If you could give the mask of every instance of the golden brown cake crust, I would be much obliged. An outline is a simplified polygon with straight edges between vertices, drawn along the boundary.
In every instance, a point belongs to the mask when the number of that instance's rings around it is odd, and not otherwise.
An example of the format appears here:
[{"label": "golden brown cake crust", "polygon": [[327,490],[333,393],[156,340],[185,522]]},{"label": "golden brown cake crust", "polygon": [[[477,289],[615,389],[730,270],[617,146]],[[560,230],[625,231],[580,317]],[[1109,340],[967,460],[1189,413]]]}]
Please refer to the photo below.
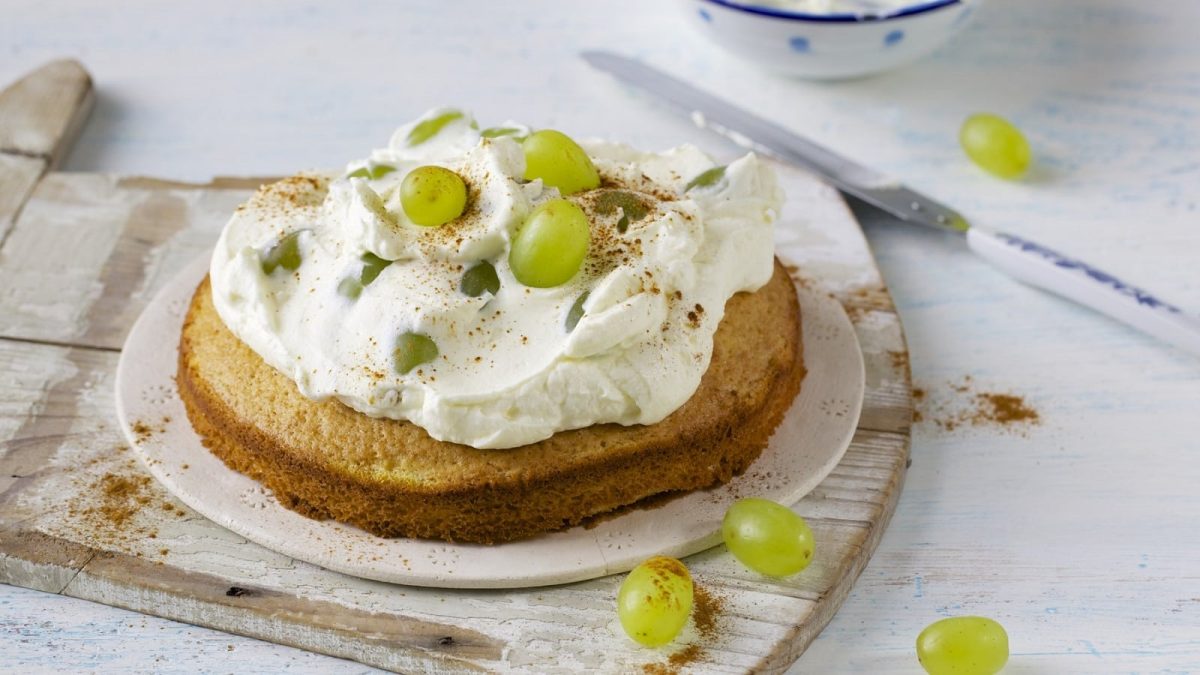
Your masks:
[{"label": "golden brown cake crust", "polygon": [[730,299],[715,338],[712,362],[694,396],[657,425],[604,424],[560,433],[537,443],[506,450],[481,450],[433,439],[412,423],[368,417],[332,400],[317,404],[301,395],[292,381],[272,368],[228,330],[214,309],[208,279],[198,287],[186,317],[180,341],[177,382],[191,422],[207,447],[230,467],[267,485],[283,505],[314,518],[334,518],[381,536],[405,536],[495,544],[557,530],[661,493],[703,488],[727,481],[757,458],[799,390],[804,374],[798,304],[794,286],[778,261],[771,281],[756,293],[740,293]]}]

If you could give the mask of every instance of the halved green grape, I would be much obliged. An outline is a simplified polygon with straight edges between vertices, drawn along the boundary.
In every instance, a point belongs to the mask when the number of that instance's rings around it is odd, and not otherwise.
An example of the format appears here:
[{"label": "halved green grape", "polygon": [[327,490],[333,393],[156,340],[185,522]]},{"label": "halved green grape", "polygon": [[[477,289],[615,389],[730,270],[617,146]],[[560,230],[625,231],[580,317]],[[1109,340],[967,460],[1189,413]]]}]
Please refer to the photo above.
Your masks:
[{"label": "halved green grape", "polygon": [[406,332],[398,338],[393,354],[394,366],[396,371],[400,374],[405,374],[418,366],[436,359],[439,353],[435,342],[426,335],[410,332]]},{"label": "halved green grape", "polygon": [[590,241],[590,227],[587,217],[577,205],[565,199],[552,199],[536,207],[514,237],[509,255],[509,263],[514,275],[519,282],[527,286],[543,288],[558,286],[570,280],[579,270],[586,255]]},{"label": "halved green grape", "polygon": [[622,584],[617,595],[617,610],[621,624],[627,635],[642,645],[656,647],[669,643],[679,634],[691,613],[694,597],[692,578],[685,565],[679,560],[663,556],[656,556],[641,563],[631,571]]},{"label": "halved green grape", "polygon": [[406,142],[410,147],[419,145],[427,141],[436,135],[448,124],[463,117],[463,112],[456,110],[449,110],[438,115],[420,122],[415,125],[406,137]]},{"label": "halved green grape", "polygon": [[370,252],[364,252],[360,259],[364,264],[359,279],[360,284],[364,287],[371,284],[379,275],[385,269],[394,262],[379,257]]},{"label": "halved green grape", "polygon": [[567,332],[572,332],[585,313],[584,305],[590,293],[586,291],[577,298],[568,311],[565,321],[565,328]]},{"label": "halved green grape", "polygon": [[814,549],[813,534],[805,521],[788,508],[773,501],[759,498],[745,498],[737,501],[726,511],[722,526],[722,534],[725,544],[733,555],[750,569],[772,577],[788,576],[806,568],[812,560]]},{"label": "halved green grape", "polygon": [[583,149],[568,136],[558,131],[548,129],[534,132],[521,142],[526,161],[525,180],[541,179],[545,185],[557,188],[562,196],[570,195],[581,191],[598,187],[600,183],[599,175],[591,160]]},{"label": "halved green grape", "polygon": [[401,204],[404,211],[411,221],[420,226],[440,226],[460,216],[465,209],[467,198],[467,190],[464,182],[458,174],[443,167],[427,165],[415,169],[405,176],[401,186]]},{"label": "halved green grape", "polygon": [[298,239],[301,232],[297,231],[285,235],[268,249],[262,257],[261,264],[264,273],[270,275],[277,269],[281,267],[288,271],[294,271],[299,268],[301,261]]},{"label": "halved green grape", "polygon": [[348,174],[346,178],[366,178],[376,180],[386,175],[395,171],[397,167],[381,164],[370,167],[362,167]]},{"label": "halved green grape", "polygon": [[975,616],[944,618],[927,626],[919,635],[916,642],[917,655],[922,667],[931,675],[993,675],[1003,668],[1009,657],[1008,636],[1003,627],[992,619]]},{"label": "halved green grape", "polygon": [[465,271],[460,283],[460,291],[470,297],[477,297],[486,292],[495,295],[499,291],[500,281],[494,266],[489,261],[482,261]]},{"label": "halved green grape", "polygon": [[959,140],[962,147],[971,160],[986,171],[1003,178],[1016,178],[1023,174],[1031,163],[1032,155],[1029,144],[1022,133],[1013,125],[1003,118],[992,114],[973,114],[965,120],[959,132]]},{"label": "halved green grape", "polygon": [[337,289],[338,293],[352,300],[358,299],[363,291],[363,285],[357,280],[348,276],[340,282]]},{"label": "halved green grape", "polygon": [[726,166],[718,166],[709,169],[701,173],[688,182],[685,188],[685,192],[690,191],[695,188],[704,188],[712,186],[718,183],[724,178],[726,170]]},{"label": "halved green grape", "polygon": [[359,272],[358,278],[350,277],[345,278],[339,283],[338,292],[351,299],[357,299],[361,294],[364,288],[372,283],[378,277],[381,272],[393,262],[379,257],[370,252],[364,252],[359,259],[364,263]]},{"label": "halved green grape", "polygon": [[644,218],[649,211],[649,207],[642,199],[630,192],[619,190],[612,190],[601,193],[596,202],[596,212],[603,215],[608,215],[616,212],[617,208],[622,209],[622,215],[617,224],[617,228],[620,233],[626,232],[630,222],[637,222]]},{"label": "halved green grape", "polygon": [[515,140],[520,141],[526,137],[523,129],[515,127],[490,127],[482,131],[480,135],[485,138],[494,138],[506,136],[512,136]]}]

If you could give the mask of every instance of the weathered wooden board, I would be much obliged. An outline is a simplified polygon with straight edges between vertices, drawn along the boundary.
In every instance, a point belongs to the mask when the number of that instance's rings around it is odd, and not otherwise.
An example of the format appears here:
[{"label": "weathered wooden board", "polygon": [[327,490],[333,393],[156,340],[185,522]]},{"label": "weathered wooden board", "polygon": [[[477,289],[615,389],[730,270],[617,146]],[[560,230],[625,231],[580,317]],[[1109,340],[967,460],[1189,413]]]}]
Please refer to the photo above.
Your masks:
[{"label": "weathered wooden board", "polygon": [[0,243],[4,240],[10,229],[19,210],[46,169],[47,161],[40,158],[34,158],[0,152],[0,193]]},{"label": "weathered wooden board", "polygon": [[99,602],[331,654],[394,670],[465,670],[593,672],[639,669],[696,645],[692,666],[707,671],[781,671],[794,661],[832,616],[873,552],[898,498],[907,460],[912,409],[907,353],[901,327],[857,224],[831,189],[800,174],[789,176],[790,198],[807,206],[780,234],[801,242],[812,255],[801,268],[842,300],[855,323],[867,362],[867,395],[858,432],[842,463],[797,507],[813,527],[819,544],[815,563],[801,575],[773,581],[747,571],[720,547],[687,559],[698,583],[720,600],[714,631],[689,626],[681,640],[665,650],[642,650],[622,635],[612,605],[619,577],[527,591],[451,591],[393,586],[335,574],[258,547],[192,513],[155,484],[133,457],[115,423],[112,386],[118,348],[141,308],[182,263],[210,247],[228,213],[258,181],[225,180],[202,186],[91,174],[49,174],[35,188],[0,251],[0,581]]}]

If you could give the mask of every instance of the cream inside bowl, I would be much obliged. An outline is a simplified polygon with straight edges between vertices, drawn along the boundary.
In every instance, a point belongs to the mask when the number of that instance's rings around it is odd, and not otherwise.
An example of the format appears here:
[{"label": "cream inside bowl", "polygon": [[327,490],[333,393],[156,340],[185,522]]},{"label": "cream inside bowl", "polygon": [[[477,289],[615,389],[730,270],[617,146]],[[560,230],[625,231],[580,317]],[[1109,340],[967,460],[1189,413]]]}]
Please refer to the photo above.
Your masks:
[{"label": "cream inside bowl", "polygon": [[962,27],[980,0],[936,0],[918,3],[905,0],[682,0],[687,20],[711,41],[733,54],[770,70],[811,79],[845,79],[881,72],[902,66],[924,57],[943,44]]}]

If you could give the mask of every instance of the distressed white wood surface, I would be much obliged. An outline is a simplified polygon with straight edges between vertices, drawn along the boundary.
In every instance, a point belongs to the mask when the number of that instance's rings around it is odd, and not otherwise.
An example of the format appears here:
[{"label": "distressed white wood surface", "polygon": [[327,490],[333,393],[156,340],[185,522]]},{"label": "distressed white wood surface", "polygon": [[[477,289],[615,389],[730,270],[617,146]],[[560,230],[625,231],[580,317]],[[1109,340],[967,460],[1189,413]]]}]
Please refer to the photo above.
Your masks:
[{"label": "distressed white wood surface", "polygon": [[[1198,80],[1200,6],[1190,0],[1139,3],[1114,0],[992,0],[981,7],[963,35],[925,63],[882,77],[825,85],[787,81],[745,69],[679,28],[670,3],[581,3],[567,16],[558,2],[522,2],[523,9],[487,3],[446,14],[436,2],[323,9],[292,4],[240,7],[230,2],[105,5],[17,1],[0,26],[0,81],[8,81],[44,61],[72,54],[87,59],[100,85],[98,110],[66,167],[204,180],[217,173],[275,174],[352,157],[431,103],[457,102],[492,120],[512,117],[661,147],[689,138],[714,151],[723,146],[580,66],[570,55],[582,45],[620,48],[717,90],[960,207],[971,216],[1068,250],[1200,312],[1200,235],[1196,226],[1200,144]],[[1183,672],[1200,670],[1200,585],[1193,562],[1200,557],[1200,462],[1194,461],[1200,429],[1200,364],[1115,324],[1014,284],[938,237],[860,213],[908,331],[916,380],[934,395],[951,395],[947,383],[969,373],[986,387],[1027,394],[1045,421],[1025,434],[917,425],[908,485],[884,542],[843,608],[795,667],[800,672],[912,673],[916,668],[911,645],[921,626],[948,613],[981,613],[1000,619],[1013,637],[1009,673]],[[87,603],[0,586],[0,600],[15,618],[22,665],[190,671],[355,671],[356,666],[153,619],[131,619],[155,628],[129,630],[130,614]],[[956,125],[974,109],[1006,113],[1032,137],[1041,167],[1031,181],[1008,185],[974,171],[954,144]],[[251,659],[230,661],[207,641],[225,640]]]},{"label": "distressed white wood surface", "polygon": [[0,242],[6,237],[19,210],[35,185],[46,169],[47,161],[40,158],[34,158],[0,152],[0,185],[5,186],[0,192]]}]

